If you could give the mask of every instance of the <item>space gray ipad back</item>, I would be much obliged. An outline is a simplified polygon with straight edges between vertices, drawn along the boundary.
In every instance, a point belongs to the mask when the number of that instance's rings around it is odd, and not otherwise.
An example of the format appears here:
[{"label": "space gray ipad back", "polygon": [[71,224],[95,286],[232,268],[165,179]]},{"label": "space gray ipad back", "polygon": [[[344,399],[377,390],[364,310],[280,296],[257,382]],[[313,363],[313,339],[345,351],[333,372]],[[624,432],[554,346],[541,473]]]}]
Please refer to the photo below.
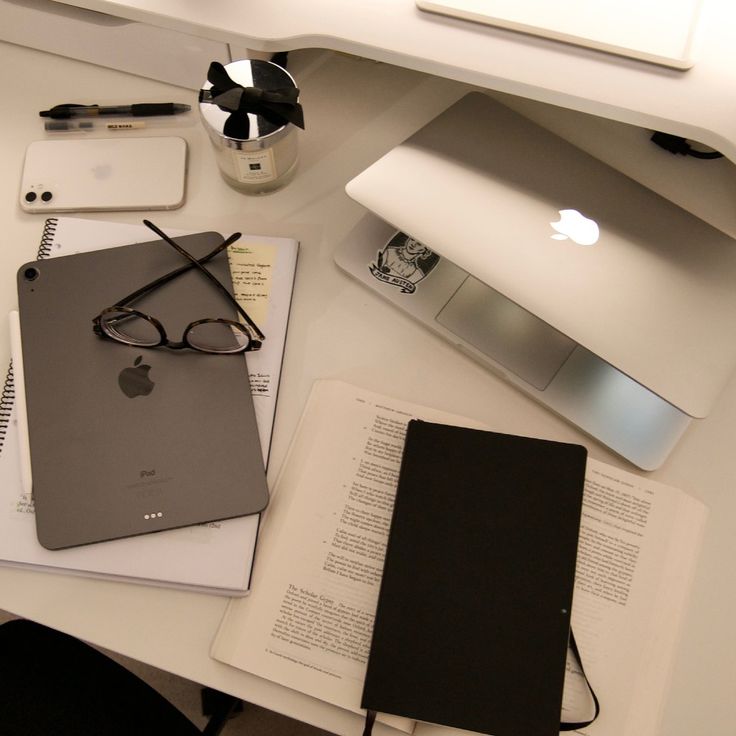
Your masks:
[{"label": "space gray ipad back", "polygon": [[[213,356],[188,350],[142,349],[103,339],[93,333],[92,320],[99,312],[145,284],[185,263],[185,259],[167,244],[159,241],[31,262],[18,271],[18,292],[34,496],[38,537],[44,547],[56,549],[260,512],[269,500],[246,364],[242,355]],[[135,303],[136,307],[162,321],[170,340],[180,340],[187,323],[206,317],[236,318],[233,308],[201,273],[193,269]],[[177,239],[191,254],[200,257],[223,240],[214,232]],[[232,284],[224,252],[208,265],[228,287]]]}]

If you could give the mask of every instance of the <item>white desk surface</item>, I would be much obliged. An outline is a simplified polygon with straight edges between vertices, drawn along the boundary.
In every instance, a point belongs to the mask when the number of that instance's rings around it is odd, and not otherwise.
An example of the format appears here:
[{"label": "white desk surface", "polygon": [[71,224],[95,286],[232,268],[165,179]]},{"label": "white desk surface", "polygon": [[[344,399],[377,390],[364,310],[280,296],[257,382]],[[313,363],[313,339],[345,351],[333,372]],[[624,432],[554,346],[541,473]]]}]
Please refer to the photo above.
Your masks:
[{"label": "white desk surface", "polygon": [[[292,53],[289,65],[301,88],[308,127],[301,137],[301,167],[294,181],[283,192],[252,199],[229,189],[219,178],[209,143],[195,116],[173,128],[153,128],[128,134],[182,134],[190,143],[187,203],[179,210],[148,215],[161,226],[295,236],[301,247],[269,475],[275,477],[314,379],[335,377],[374,390],[482,420],[498,430],[587,444],[592,457],[628,468],[625,463],[410,321],[337,270],[331,257],[335,247],[349,233],[364,212],[344,194],[345,182],[465,92],[463,84],[325,51]],[[227,602],[225,598],[118,583],[0,568],[0,607],[339,734],[360,734],[361,719],[214,661],[207,652]],[[711,512],[663,718],[663,735],[724,734],[733,728],[733,684],[736,680],[736,581],[732,572],[736,551],[736,470],[732,458],[736,423],[736,383],[734,379],[709,419],[693,425],[667,463],[652,477],[680,487],[707,503]],[[25,145],[45,135],[36,112],[56,103],[85,100],[101,103],[155,101],[193,102],[191,91],[6,44],[0,44],[0,86],[16,93],[3,96],[0,195],[0,314],[15,306],[15,270],[35,255],[44,217],[23,213],[16,201]],[[7,322],[0,318],[0,366],[9,358]],[[137,222],[143,213],[105,213],[79,216]],[[420,724],[417,736],[450,731]],[[729,340],[734,326],[723,327]]]},{"label": "white desk surface", "polygon": [[178,0],[56,0],[63,3],[252,48],[270,51],[304,48],[324,48],[346,52],[618,120],[665,131],[710,144],[736,161],[736,47],[733,41],[736,24],[736,4],[730,0],[704,0],[694,46],[695,67],[683,72],[491,27],[420,11],[413,0],[282,0],[256,3],[233,0],[182,3]]}]

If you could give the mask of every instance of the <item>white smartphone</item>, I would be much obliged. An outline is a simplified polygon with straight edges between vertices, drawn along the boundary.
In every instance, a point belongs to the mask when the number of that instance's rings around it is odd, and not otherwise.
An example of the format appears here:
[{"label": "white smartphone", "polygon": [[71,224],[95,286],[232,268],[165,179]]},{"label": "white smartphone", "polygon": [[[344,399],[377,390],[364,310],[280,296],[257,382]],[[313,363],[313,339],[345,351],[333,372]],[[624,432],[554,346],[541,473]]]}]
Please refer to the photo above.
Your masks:
[{"label": "white smartphone", "polygon": [[182,137],[156,137],[116,139],[101,138],[97,139],[44,140],[32,142],[26,151],[19,198],[21,207],[28,212],[50,212],[175,209],[183,204],[185,195],[187,144]]}]

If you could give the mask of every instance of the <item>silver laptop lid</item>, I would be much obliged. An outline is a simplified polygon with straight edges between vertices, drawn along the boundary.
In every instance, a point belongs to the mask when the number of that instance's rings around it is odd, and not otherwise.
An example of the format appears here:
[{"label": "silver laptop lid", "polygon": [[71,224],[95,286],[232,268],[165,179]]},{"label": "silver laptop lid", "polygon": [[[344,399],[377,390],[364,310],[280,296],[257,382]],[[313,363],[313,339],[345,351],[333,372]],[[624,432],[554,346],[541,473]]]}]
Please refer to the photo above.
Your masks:
[{"label": "silver laptop lid", "polygon": [[482,93],[471,93],[347,184],[349,195],[398,229],[407,232],[691,416],[705,417],[736,365],[736,342],[729,338],[736,316],[736,241],[562,139]]},{"label": "silver laptop lid", "polygon": [[[95,336],[91,320],[104,308],[187,261],[171,247],[160,241],[65,256],[26,264],[18,273],[18,293],[37,532],[41,545],[55,549],[260,512],[269,500],[246,364],[242,355],[213,356],[195,352],[131,347]],[[206,317],[237,319],[235,310],[201,272],[191,270],[132,305],[160,320],[171,340],[180,340],[186,324]],[[223,240],[216,232],[176,238],[193,255],[200,258]],[[215,257],[207,266],[228,288],[232,288],[225,252]],[[26,277],[26,268],[36,269],[35,278]]]}]

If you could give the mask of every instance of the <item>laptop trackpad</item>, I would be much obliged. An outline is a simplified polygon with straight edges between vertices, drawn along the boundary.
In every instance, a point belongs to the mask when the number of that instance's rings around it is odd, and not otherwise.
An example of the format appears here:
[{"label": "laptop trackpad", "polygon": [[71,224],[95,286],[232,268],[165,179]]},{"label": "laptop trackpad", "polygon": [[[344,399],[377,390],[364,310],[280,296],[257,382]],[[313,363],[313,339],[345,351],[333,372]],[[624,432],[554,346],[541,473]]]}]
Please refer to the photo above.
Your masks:
[{"label": "laptop trackpad", "polygon": [[485,355],[539,390],[544,390],[575,347],[577,343],[545,322],[472,276],[468,277],[435,318],[443,326]]}]

